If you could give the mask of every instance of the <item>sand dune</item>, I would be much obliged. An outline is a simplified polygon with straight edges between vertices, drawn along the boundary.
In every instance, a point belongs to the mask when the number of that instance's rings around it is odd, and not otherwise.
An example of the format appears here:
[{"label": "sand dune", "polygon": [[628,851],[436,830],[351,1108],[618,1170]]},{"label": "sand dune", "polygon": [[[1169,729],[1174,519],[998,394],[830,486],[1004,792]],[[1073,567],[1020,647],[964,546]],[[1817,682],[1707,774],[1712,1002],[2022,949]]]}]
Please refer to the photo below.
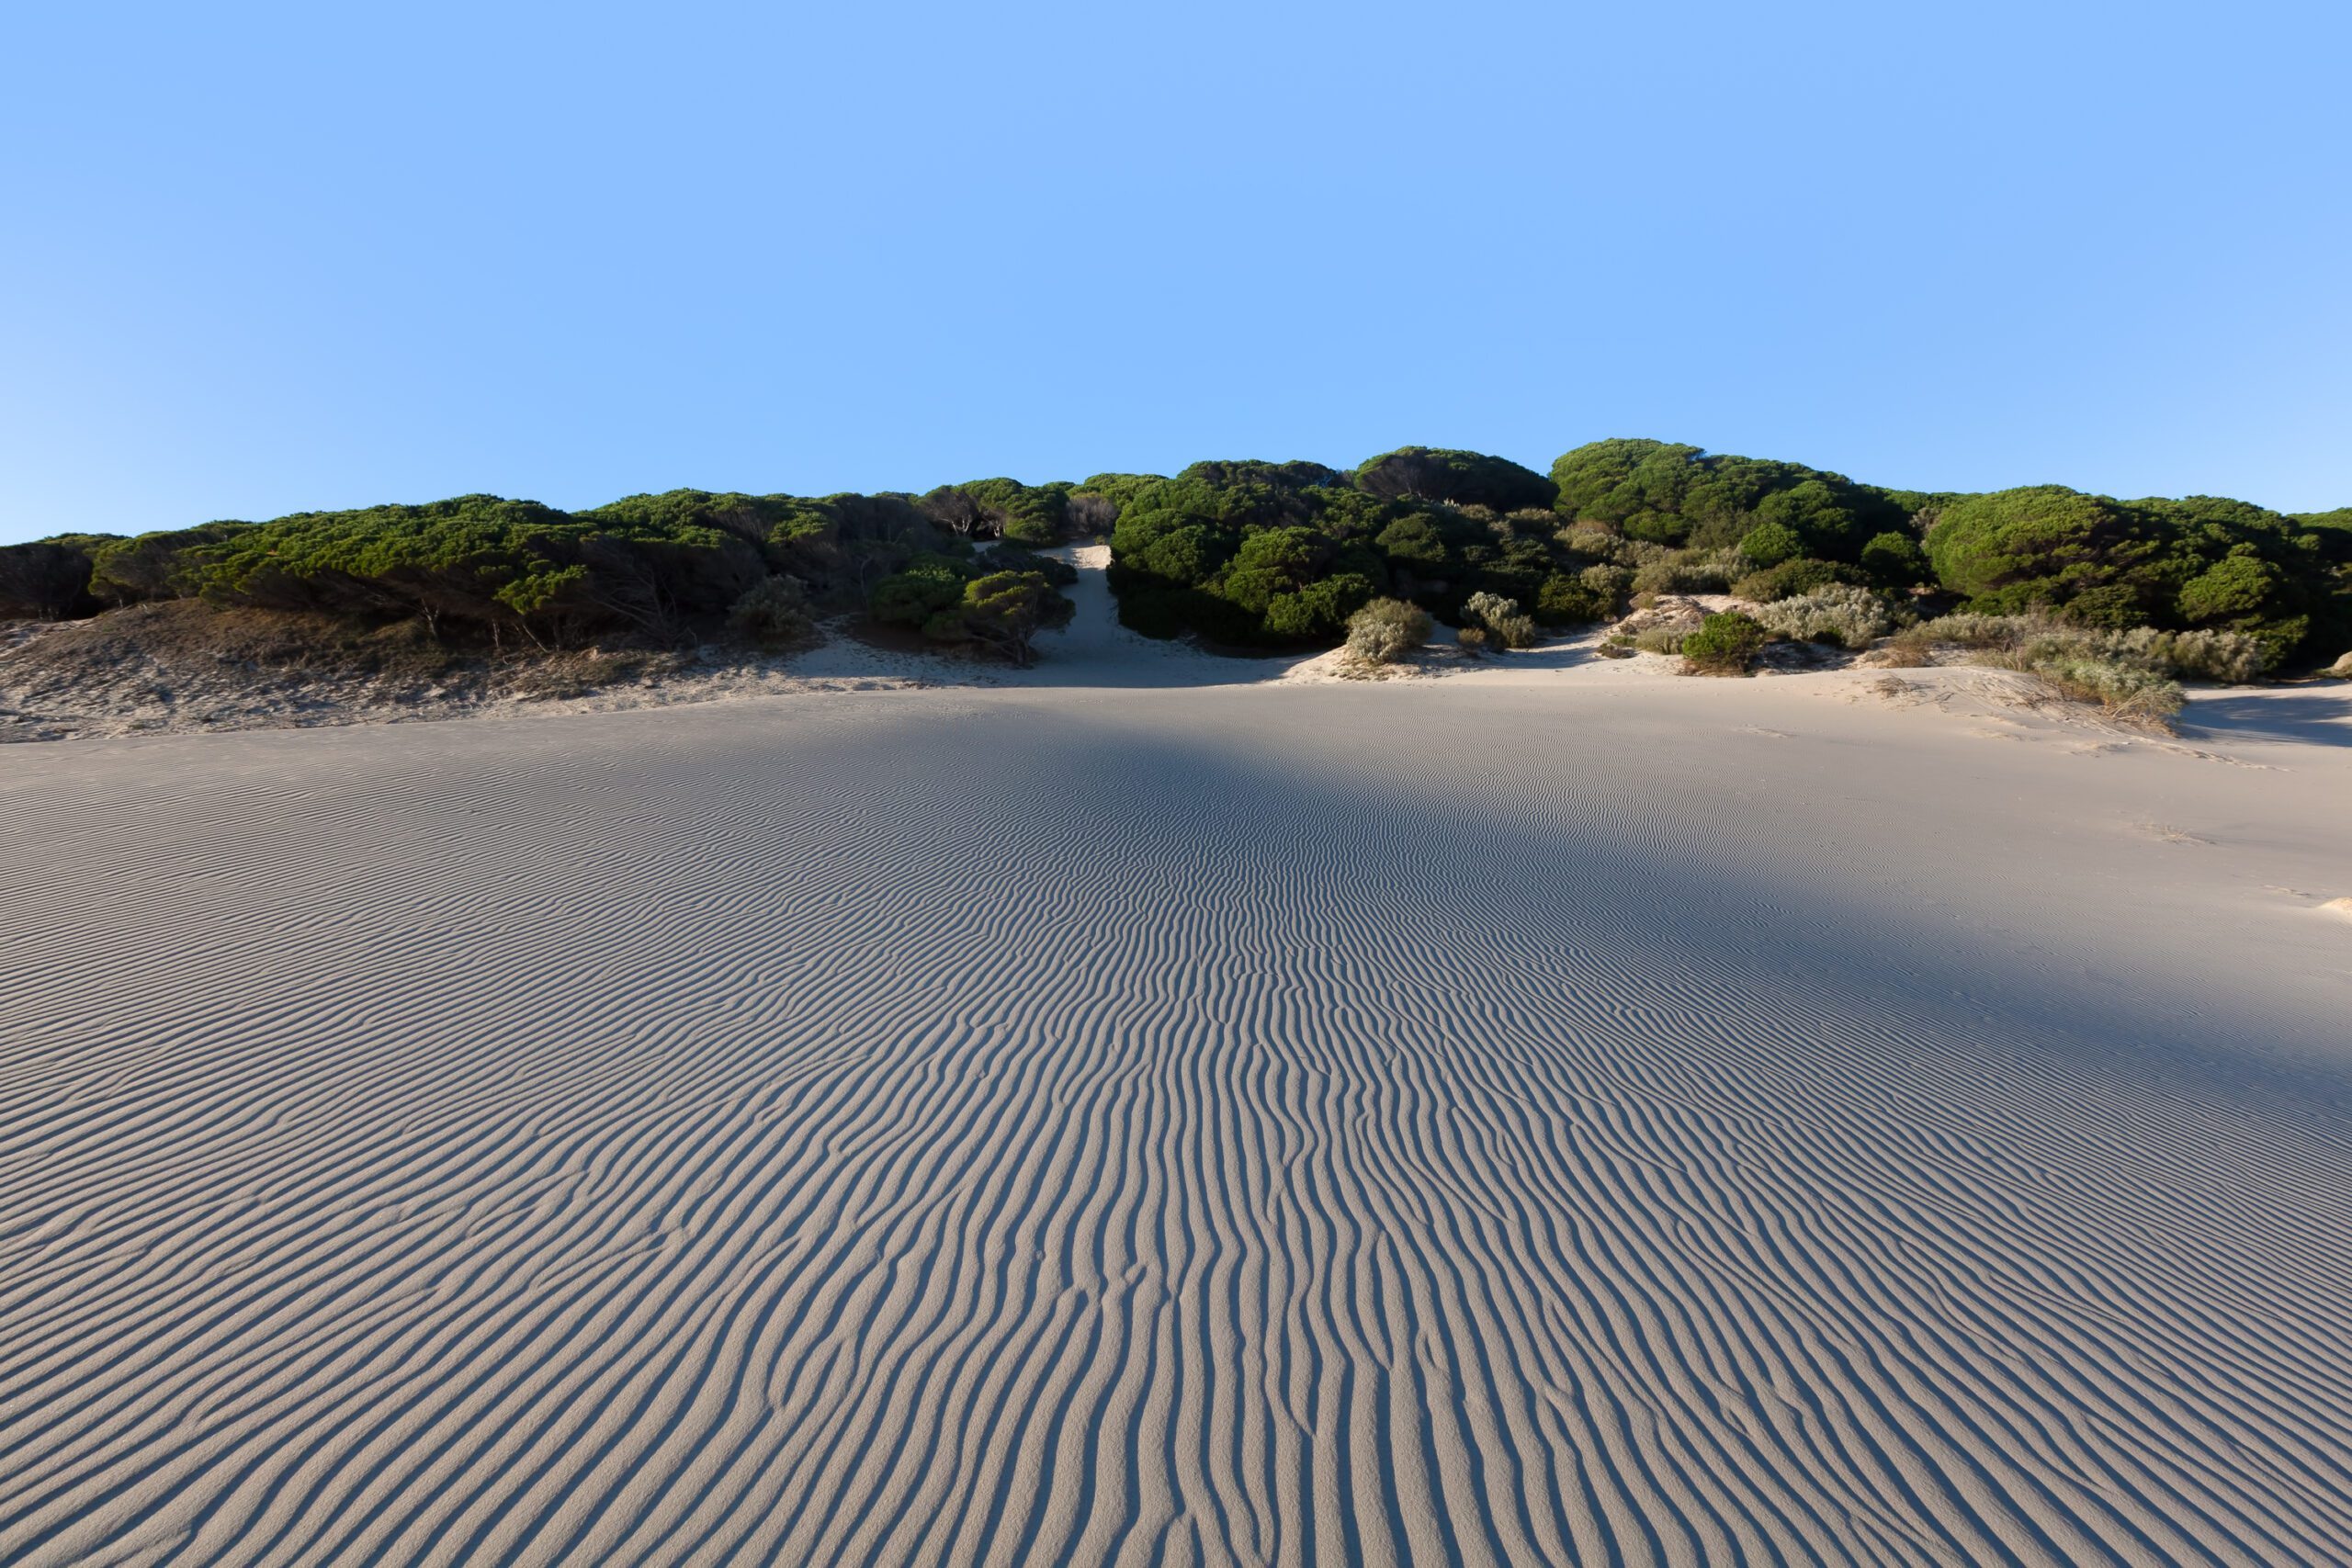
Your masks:
[{"label": "sand dune", "polygon": [[2321,739],[2109,750],[2025,722],[2000,746],[1951,718],[1788,682],[894,692],[429,728],[93,741],[13,755],[0,797],[0,1559],[12,1562],[2334,1562],[2352,1560],[2352,944],[2312,909],[2352,888],[2342,817],[2352,750]]}]

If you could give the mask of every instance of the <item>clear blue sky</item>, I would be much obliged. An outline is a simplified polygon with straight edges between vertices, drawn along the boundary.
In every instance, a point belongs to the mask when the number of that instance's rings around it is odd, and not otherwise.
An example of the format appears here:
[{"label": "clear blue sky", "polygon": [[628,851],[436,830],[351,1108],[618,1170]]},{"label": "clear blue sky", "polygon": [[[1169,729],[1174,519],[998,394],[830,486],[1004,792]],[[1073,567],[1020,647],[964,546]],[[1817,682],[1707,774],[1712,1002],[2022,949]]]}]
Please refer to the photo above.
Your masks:
[{"label": "clear blue sky", "polygon": [[1348,462],[1406,442],[1478,447],[1538,466],[1585,439],[1651,434],[1930,489],[2056,481],[2127,495],[2218,491],[2295,510],[2352,503],[2352,5],[2316,3],[1782,4],[1110,5],[13,6],[0,26],[0,539],[78,528],[122,531],[485,490],[572,506],[679,485],[802,492],[908,488],[1001,472],[1032,480],[1244,456]]}]

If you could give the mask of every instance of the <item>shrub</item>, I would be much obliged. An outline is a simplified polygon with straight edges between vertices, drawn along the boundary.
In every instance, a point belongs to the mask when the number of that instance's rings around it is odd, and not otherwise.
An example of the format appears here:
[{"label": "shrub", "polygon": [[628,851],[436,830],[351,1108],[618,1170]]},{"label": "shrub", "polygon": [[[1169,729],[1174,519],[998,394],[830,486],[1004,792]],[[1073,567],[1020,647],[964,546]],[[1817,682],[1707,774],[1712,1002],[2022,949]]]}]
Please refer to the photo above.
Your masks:
[{"label": "shrub", "polygon": [[1516,650],[1532,648],[1540,641],[1539,628],[1533,617],[1520,612],[1492,616],[1487,624],[1490,637],[1500,642],[1506,648]]},{"label": "shrub", "polygon": [[[1033,637],[1039,629],[1068,625],[1075,606],[1039,573],[996,571],[967,581],[954,614],[954,634],[940,640],[964,640],[1025,667],[1034,658]],[[937,637],[944,629],[936,616],[925,633]]]},{"label": "shrub", "polygon": [[2246,634],[2210,629],[2170,631],[2143,627],[2102,636],[2098,641],[2102,649],[2177,678],[2201,679],[2241,685],[2258,680],[2267,667],[2271,649],[2263,640]]},{"label": "shrub", "polygon": [[1894,629],[1895,614],[1883,597],[1867,590],[1846,584],[1832,584],[1811,592],[1761,604],[1754,617],[1772,634],[1797,640],[1831,642],[1853,650],[1861,649]]},{"label": "shrub", "polygon": [[1392,662],[1419,648],[1428,640],[1433,626],[1428,614],[1415,604],[1391,598],[1378,598],[1360,608],[1349,620],[1346,648],[1358,659],[1378,665]]},{"label": "shrub", "polygon": [[2098,703],[2117,717],[2163,726],[2183,707],[2185,700],[2180,686],[2167,677],[2124,661],[2087,655],[2063,647],[2050,649],[2028,649],[2022,657],[2022,667],[2073,700]]},{"label": "shrub", "polygon": [[1584,568],[1577,573],[1577,580],[1584,588],[1600,596],[1611,606],[1630,593],[1635,574],[1632,570],[1614,564],[1599,563]]},{"label": "shrub", "polygon": [[1476,626],[1464,626],[1457,630],[1456,640],[1464,652],[1475,658],[1480,656],[1485,652],[1487,643],[1487,634],[1482,627]]},{"label": "shrub", "polygon": [[1589,576],[1590,572],[1621,573],[1623,581],[1629,582],[1631,574],[1612,567],[1588,568],[1575,578],[1563,573],[1548,574],[1538,586],[1535,613],[1540,620],[1555,625],[1576,625],[1606,619],[1614,613],[1623,592],[1618,578],[1603,577],[1597,581]]},{"label": "shrub", "polygon": [[929,553],[914,558],[904,570],[878,581],[868,599],[868,613],[876,621],[927,629],[933,618],[961,603],[965,584],[974,575],[971,567],[962,559],[938,553]]},{"label": "shrub", "polygon": [[1464,605],[1464,615],[1486,633],[1486,640],[1504,648],[1517,649],[1532,647],[1540,639],[1535,619],[1521,612],[1517,601],[1482,591],[1472,594]]},{"label": "shrub", "polygon": [[1843,581],[1855,574],[1854,570],[1840,564],[1815,558],[1797,558],[1745,577],[1732,585],[1733,593],[1761,604],[1807,594]]},{"label": "shrub", "polygon": [[771,576],[739,596],[728,613],[728,627],[741,639],[765,647],[785,646],[803,639],[814,631],[814,623],[807,613],[805,589],[798,580],[785,576]]},{"label": "shrub", "polygon": [[1680,655],[1690,633],[1679,627],[1661,626],[1648,627],[1629,635],[1623,644],[1640,651],[1667,655]]},{"label": "shrub", "polygon": [[1746,563],[1736,552],[1707,552],[1678,551],[1657,556],[1640,565],[1634,572],[1629,585],[1634,592],[1690,594],[1725,592]]},{"label": "shrub", "polygon": [[1768,638],[1765,627],[1753,618],[1737,612],[1708,614],[1699,630],[1689,634],[1681,644],[1686,673],[1738,674],[1747,672]]},{"label": "shrub", "polygon": [[1740,554],[1756,568],[1768,569],[1805,554],[1804,540],[1792,529],[1782,523],[1763,523],[1742,536],[1737,547]]},{"label": "shrub", "polygon": [[2120,630],[2086,626],[2040,615],[2002,616],[1961,613],[1916,625],[1899,633],[1895,641],[1905,649],[1923,651],[1941,645],[1997,656],[1988,661],[2028,669],[2035,660],[2058,657],[2118,662],[2171,679],[2203,679],[2242,684],[2257,679],[2267,666],[2268,648],[2261,639],[2241,633],[2203,629],[2167,631],[2143,626]]},{"label": "shrub", "polygon": [[1375,587],[1369,578],[1354,573],[1344,573],[1310,582],[1295,592],[1277,593],[1268,602],[1262,623],[1267,635],[1277,639],[1298,642],[1327,641],[1342,634],[1351,615],[1375,594]]}]

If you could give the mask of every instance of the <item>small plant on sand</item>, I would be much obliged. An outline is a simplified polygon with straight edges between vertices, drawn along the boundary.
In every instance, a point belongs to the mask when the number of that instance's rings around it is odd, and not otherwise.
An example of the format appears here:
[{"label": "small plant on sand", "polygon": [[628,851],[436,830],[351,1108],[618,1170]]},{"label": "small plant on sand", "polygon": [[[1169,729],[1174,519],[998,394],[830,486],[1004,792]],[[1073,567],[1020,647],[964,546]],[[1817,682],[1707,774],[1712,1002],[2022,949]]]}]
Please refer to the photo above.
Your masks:
[{"label": "small plant on sand", "polygon": [[1516,649],[1532,647],[1540,637],[1534,618],[1521,612],[1518,601],[1482,591],[1470,595],[1464,607],[1466,625],[1483,629],[1487,642],[1498,647]]},{"label": "small plant on sand", "polygon": [[1700,629],[1684,637],[1681,649],[1685,662],[1681,672],[1688,674],[1738,675],[1747,673],[1769,637],[1764,626],[1751,617],[1735,611],[1707,615]]},{"label": "small plant on sand", "polygon": [[1484,628],[1476,626],[1464,626],[1456,632],[1457,644],[1464,653],[1474,658],[1482,656],[1487,650],[1488,639],[1487,634]]},{"label": "small plant on sand", "polygon": [[1433,626],[1429,615],[1415,604],[1391,598],[1377,598],[1367,604],[1349,619],[1346,648],[1359,660],[1373,664],[1389,664],[1418,649],[1427,641]]}]

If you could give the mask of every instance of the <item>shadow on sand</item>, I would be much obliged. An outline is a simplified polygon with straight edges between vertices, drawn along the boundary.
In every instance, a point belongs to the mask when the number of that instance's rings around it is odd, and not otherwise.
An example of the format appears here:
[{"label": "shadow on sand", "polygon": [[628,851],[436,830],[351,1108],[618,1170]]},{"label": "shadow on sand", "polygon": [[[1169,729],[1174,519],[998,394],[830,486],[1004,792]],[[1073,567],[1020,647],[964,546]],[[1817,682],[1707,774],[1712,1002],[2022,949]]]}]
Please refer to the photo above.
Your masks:
[{"label": "shadow on sand", "polygon": [[2211,694],[2196,693],[2183,718],[2183,732],[2209,739],[2352,746],[2352,686],[2337,685],[2300,685],[2266,689],[2234,689]]}]

